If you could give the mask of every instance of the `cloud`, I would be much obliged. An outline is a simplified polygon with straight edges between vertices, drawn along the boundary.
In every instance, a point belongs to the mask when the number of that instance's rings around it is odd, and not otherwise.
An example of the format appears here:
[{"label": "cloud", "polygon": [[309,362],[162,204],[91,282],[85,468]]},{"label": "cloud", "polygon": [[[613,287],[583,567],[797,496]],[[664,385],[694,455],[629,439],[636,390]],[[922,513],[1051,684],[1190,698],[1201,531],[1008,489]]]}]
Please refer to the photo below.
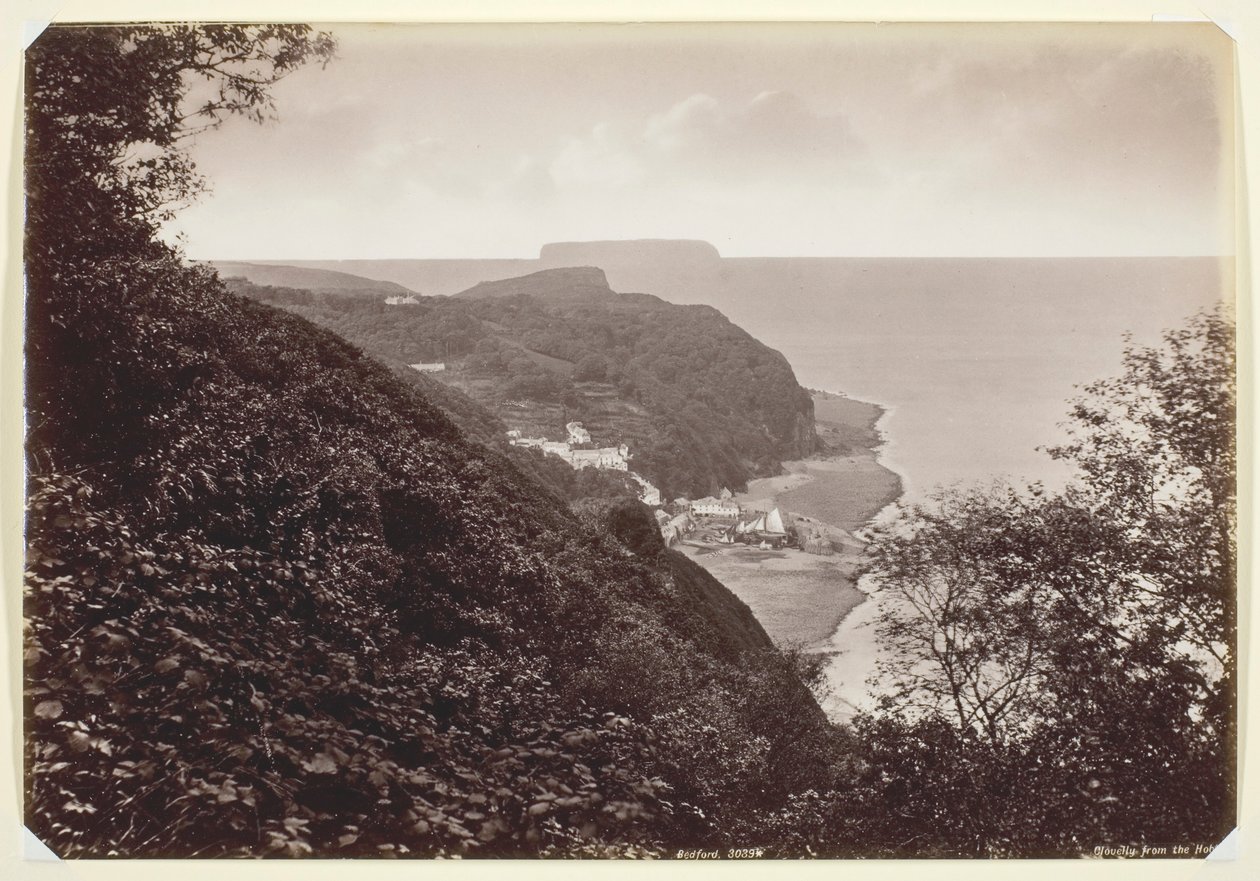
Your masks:
[{"label": "cloud", "polygon": [[536,203],[553,195],[555,191],[555,182],[548,168],[533,156],[524,154],[517,157],[505,178],[490,181],[486,186],[486,194],[494,199],[531,203]]},{"label": "cloud", "polygon": [[712,147],[721,135],[721,130],[730,115],[724,113],[718,101],[705,94],[695,94],[679,102],[663,113],[652,116],[647,122],[643,133],[645,142],[664,154],[685,152],[701,147]]},{"label": "cloud", "polygon": [[864,146],[843,115],[822,115],[811,112],[792,92],[764,91],[743,106],[726,107],[708,95],[698,94],[681,101],[664,113],[651,118],[645,127],[644,139],[661,157],[686,163],[691,170],[705,166],[732,174],[743,174],[763,168],[765,163],[802,163],[814,170],[834,169],[860,156]]},{"label": "cloud", "polygon": [[285,231],[293,241],[271,246],[274,255],[371,252],[378,255],[528,253],[541,241],[570,238],[678,236],[710,239],[726,253],[1185,253],[1229,249],[1231,141],[1222,139],[1217,117],[1232,113],[1230,57],[1176,29],[1085,27],[1008,30],[987,26],[974,31],[875,31],[869,40],[825,35],[778,44],[710,41],[663,46],[647,68],[642,50],[525,41],[509,54],[496,44],[470,63],[468,42],[420,53],[405,39],[387,53],[376,35],[346,44],[346,62],[296,75],[277,86],[280,124],[257,127],[236,119],[198,139],[197,163],[213,182],[216,196],[193,211],[194,225],[223,254],[264,253],[263,243]]},{"label": "cloud", "polygon": [[596,124],[588,136],[567,141],[550,164],[550,174],[557,184],[565,186],[622,188],[640,185],[648,174],[644,158],[636,154],[632,139],[622,130],[607,123]]},{"label": "cloud", "polygon": [[843,116],[815,114],[790,92],[765,91],[745,103],[724,103],[705,93],[694,94],[636,124],[616,126],[602,121],[586,135],[566,141],[548,166],[552,177],[559,186],[625,188],[684,180],[722,183],[779,180],[797,181],[806,174],[832,175],[845,169],[865,154],[865,146]]},{"label": "cloud", "polygon": [[1211,183],[1225,157],[1217,114],[1222,95],[1211,64],[1194,53],[1167,47],[1045,45],[1019,58],[936,58],[896,117],[904,126],[899,135],[908,147],[904,163],[930,165],[937,156],[956,157],[959,187],[1046,189],[1072,185],[1084,195],[1120,191],[1139,197],[1163,188],[1215,198]]}]

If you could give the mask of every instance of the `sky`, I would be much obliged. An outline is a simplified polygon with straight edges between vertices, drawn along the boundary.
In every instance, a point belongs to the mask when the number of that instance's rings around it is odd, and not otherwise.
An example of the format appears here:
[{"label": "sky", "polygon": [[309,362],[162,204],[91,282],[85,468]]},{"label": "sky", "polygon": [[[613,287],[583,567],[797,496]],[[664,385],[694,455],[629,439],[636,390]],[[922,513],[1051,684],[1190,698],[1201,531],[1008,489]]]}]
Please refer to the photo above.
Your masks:
[{"label": "sky", "polygon": [[300,69],[274,88],[278,119],[261,126],[236,119],[198,138],[191,149],[212,190],[168,228],[195,259],[273,259],[533,257],[546,242],[641,238],[703,239],[727,256],[1002,256],[1226,255],[1234,253],[1232,45],[1211,25],[1047,25],[606,24],[600,25],[363,25],[330,27],[339,40],[338,58],[325,68]]}]

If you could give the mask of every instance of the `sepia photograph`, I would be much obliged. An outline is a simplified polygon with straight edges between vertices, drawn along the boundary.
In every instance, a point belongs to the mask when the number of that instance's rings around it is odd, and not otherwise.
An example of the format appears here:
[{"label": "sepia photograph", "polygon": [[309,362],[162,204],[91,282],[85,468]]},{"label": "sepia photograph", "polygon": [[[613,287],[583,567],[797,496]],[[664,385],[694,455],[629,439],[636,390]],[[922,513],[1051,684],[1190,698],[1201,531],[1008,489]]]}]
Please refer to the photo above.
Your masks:
[{"label": "sepia photograph", "polygon": [[22,823],[59,860],[255,858],[1201,860],[1230,850],[1239,810],[1238,283],[1236,44],[1215,22],[580,22],[58,21],[33,32],[21,56],[24,507],[20,641]]}]

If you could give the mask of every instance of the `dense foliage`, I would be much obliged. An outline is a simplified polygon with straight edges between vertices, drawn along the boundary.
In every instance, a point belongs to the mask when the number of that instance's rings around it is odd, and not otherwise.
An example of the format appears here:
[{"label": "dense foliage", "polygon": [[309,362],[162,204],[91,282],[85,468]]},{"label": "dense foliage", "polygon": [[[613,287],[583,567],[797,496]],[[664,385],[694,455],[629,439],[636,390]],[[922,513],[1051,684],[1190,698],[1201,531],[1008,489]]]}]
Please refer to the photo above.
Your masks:
[{"label": "dense foliage", "polygon": [[[949,852],[1038,854],[1085,851],[1098,842],[1163,845],[1188,842],[1215,844],[1233,827],[1235,814],[1236,579],[1234,406],[1236,387],[1233,322],[1220,312],[1199,315],[1185,327],[1166,334],[1163,347],[1127,349],[1123,375],[1091,386],[1072,410],[1071,442],[1050,451],[1079,465],[1083,484],[1053,496],[1040,488],[944,494],[929,505],[910,507],[876,536],[870,566],[885,599],[880,632],[887,656],[884,674],[891,689],[883,713],[866,724],[883,751],[880,764],[917,768],[919,785],[896,815],[905,819],[889,832]],[[934,817],[968,803],[966,824],[941,829]],[[903,783],[881,784],[877,797],[900,799]]]},{"label": "dense foliage", "polygon": [[628,443],[634,455],[634,468],[669,495],[714,493],[723,487],[741,487],[749,477],[777,472],[782,460],[806,456],[816,448],[812,402],[781,355],[758,342],[709,306],[675,306],[650,295],[612,294],[598,269],[549,270],[521,278],[483,284],[455,298],[423,298],[417,305],[389,306],[381,300],[254,285],[233,279],[234,290],[289,309],[332,330],[390,364],[444,361],[448,368],[436,377],[462,389],[512,427],[533,426],[553,439],[563,439],[566,421],[581,420],[604,444]]},{"label": "dense foliage", "polygon": [[[362,853],[389,846],[423,854],[483,847],[498,853],[541,852],[550,847],[659,846],[685,820],[686,840],[727,834],[725,826],[756,815],[735,774],[764,774],[759,791],[785,784],[768,766],[798,751],[761,731],[760,707],[794,693],[799,726],[827,735],[810,695],[781,667],[747,609],[680,559],[665,567],[633,557],[593,523],[585,528],[501,461],[462,439],[446,419],[362,355],[301,322],[222,294],[211,280],[170,266],[167,291],[147,290],[125,311],[103,299],[87,339],[43,328],[40,349],[66,363],[71,345],[104,379],[98,385],[64,370],[55,386],[31,388],[32,410],[46,429],[34,434],[28,590],[32,824],[64,853],[234,852],[254,849]],[[715,761],[713,791],[696,791],[688,759],[700,747],[693,738],[739,751]],[[69,430],[49,411],[96,396],[94,435]],[[695,731],[658,720],[682,712]],[[195,363],[171,370],[181,354]]]},{"label": "dense foliage", "polygon": [[[142,78],[147,65],[186,64],[179,29],[55,29],[32,52],[32,131],[28,184],[28,503],[25,658],[27,823],[62,856],[524,854],[640,854],[676,846],[745,841],[807,776],[814,780],[837,739],[791,661],[774,650],[746,607],[690,562],[643,538],[644,509],[593,512],[581,519],[509,461],[465,437],[438,406],[361,351],[301,319],[229,293],[209,271],[187,267],[152,238],[155,218],[126,199],[93,192],[101,181],[40,163],[53,148],[121,159],[133,149],[130,104],[103,114],[99,133],[73,126],[93,67],[126,64],[126,79]],[[206,51],[232,57],[262,44],[271,28],[212,31]],[[283,30],[278,59],[327,44],[300,28]],[[139,106],[154,113],[178,105],[184,80],[175,76]],[[100,198],[89,226],[59,225],[81,198]],[[61,57],[80,73],[62,77]]]},{"label": "dense foliage", "polygon": [[335,48],[330,37],[296,25],[188,25],[157,28],[138,24],[117,27],[49,27],[26,52],[26,174],[28,247],[37,249],[42,257],[70,258],[88,250],[99,258],[109,251],[134,257],[149,249],[155,226],[205,187],[184,147],[189,136],[234,114],[261,121],[273,110],[268,87],[309,62],[327,63]]}]

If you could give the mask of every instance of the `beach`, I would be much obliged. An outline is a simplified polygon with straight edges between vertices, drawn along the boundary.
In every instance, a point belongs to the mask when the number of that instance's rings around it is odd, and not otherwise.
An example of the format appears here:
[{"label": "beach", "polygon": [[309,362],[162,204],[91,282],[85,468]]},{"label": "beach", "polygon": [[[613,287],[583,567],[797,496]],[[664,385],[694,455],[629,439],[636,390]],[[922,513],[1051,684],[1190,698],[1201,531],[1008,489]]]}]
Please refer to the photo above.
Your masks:
[{"label": "beach", "polygon": [[784,462],[785,474],[750,481],[747,490],[734,498],[746,507],[766,510],[777,507],[851,533],[861,528],[882,509],[902,494],[901,477],[880,463],[877,451],[884,441],[876,425],[884,414],[884,409],[875,404],[827,392],[811,391],[818,434],[827,451],[809,459]]},{"label": "beach", "polygon": [[[902,493],[900,476],[880,464],[877,451],[883,441],[876,425],[885,412],[878,405],[835,394],[812,391],[818,433],[826,449],[812,458],[784,463],[784,474],[750,481],[747,490],[734,496],[745,508],[767,510],[775,507],[829,527],[841,547],[834,556],[820,556],[793,549],[764,550],[748,547],[685,542],[679,548],[705,568],[747,604],[776,644],[829,655],[828,677],[834,694],[823,703],[830,713],[843,716],[852,711],[849,687],[840,688],[852,675],[846,665],[837,665],[837,654],[848,654],[845,620],[867,604],[867,596],[855,583],[864,544],[853,534]],[[863,644],[855,661],[866,664],[865,640],[856,639]]]}]

